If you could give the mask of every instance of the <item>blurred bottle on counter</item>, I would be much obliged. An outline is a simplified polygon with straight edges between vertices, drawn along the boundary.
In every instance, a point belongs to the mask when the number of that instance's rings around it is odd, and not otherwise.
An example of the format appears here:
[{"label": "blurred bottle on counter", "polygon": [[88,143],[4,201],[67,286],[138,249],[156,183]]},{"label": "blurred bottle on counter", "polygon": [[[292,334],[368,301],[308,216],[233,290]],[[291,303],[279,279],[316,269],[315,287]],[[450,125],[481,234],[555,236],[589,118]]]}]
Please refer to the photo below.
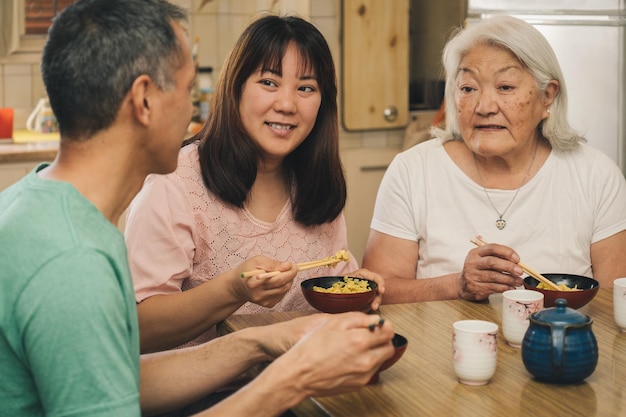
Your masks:
[{"label": "blurred bottle on counter", "polygon": [[198,57],[199,43],[200,39],[199,36],[195,36],[191,51],[192,56],[192,60],[197,69],[198,66]]},{"label": "blurred bottle on counter", "polygon": [[196,36],[193,43],[191,52],[194,65],[196,69],[196,81],[192,87],[192,90],[190,95],[193,106],[193,111],[191,120],[190,131],[194,131],[198,129],[195,125],[201,124],[200,111],[200,94],[198,86],[198,79],[197,79],[199,67],[198,51],[199,47],[199,36]]},{"label": "blurred bottle on counter", "polygon": [[213,82],[212,77],[213,67],[207,66],[202,68],[199,63],[199,48],[200,38],[196,35],[191,50],[192,58],[196,71],[196,79],[191,92],[191,100],[193,104],[193,111],[191,121],[188,128],[188,134],[194,134],[200,131],[210,115],[210,104],[213,93]]},{"label": "blurred bottle on counter", "polygon": [[212,77],[213,67],[198,67],[197,84],[199,93],[198,97],[199,107],[199,116],[202,123],[206,122],[210,116],[211,102],[213,94],[213,81]]}]

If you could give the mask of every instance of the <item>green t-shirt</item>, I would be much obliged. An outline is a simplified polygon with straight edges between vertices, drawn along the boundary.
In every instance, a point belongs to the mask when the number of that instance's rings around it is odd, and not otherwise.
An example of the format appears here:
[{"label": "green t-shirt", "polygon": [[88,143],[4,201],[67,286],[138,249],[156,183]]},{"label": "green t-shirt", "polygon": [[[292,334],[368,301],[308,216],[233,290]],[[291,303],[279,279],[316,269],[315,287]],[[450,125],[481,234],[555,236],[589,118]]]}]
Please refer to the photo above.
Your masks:
[{"label": "green t-shirt", "polygon": [[136,306],[123,236],[104,216],[69,183],[42,179],[35,173],[46,165],[41,165],[19,182],[0,193],[0,399],[0,416],[139,416],[139,338]]}]

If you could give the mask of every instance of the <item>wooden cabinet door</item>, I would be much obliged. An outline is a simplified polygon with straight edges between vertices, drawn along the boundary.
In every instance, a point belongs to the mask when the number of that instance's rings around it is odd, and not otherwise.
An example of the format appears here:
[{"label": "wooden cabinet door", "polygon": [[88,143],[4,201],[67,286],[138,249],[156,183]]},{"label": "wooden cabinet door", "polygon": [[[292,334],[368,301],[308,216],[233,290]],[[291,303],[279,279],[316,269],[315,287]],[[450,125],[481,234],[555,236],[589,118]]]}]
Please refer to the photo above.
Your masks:
[{"label": "wooden cabinet door", "polygon": [[409,99],[408,95],[409,71],[409,0],[343,0],[342,5],[342,122],[345,129],[351,131],[402,128],[407,125],[409,118]]}]

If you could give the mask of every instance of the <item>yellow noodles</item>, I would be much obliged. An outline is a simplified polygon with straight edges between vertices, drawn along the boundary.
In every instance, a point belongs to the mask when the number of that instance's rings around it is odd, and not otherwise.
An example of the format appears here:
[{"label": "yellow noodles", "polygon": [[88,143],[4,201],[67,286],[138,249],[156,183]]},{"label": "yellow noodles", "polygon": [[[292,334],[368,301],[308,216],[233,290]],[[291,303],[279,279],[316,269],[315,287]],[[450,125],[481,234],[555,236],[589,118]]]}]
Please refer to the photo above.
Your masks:
[{"label": "yellow noodles", "polygon": [[349,293],[360,293],[370,291],[371,289],[367,280],[352,278],[345,276],[342,281],[335,282],[330,288],[325,288],[317,286],[313,286],[313,290],[317,292],[330,293],[338,293],[342,294]]},{"label": "yellow noodles", "polygon": [[[580,291],[582,290],[577,288],[577,284],[574,288],[569,288],[567,285],[563,284],[557,284],[557,285],[561,291]],[[555,290],[546,284],[539,282],[536,288],[546,290]]]}]

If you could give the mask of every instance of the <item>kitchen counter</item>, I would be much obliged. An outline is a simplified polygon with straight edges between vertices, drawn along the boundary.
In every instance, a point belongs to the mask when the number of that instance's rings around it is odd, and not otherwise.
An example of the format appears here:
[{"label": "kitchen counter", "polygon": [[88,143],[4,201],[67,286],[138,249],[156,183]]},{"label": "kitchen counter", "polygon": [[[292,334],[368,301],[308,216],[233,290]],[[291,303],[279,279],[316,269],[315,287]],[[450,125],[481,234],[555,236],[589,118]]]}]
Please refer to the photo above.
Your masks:
[{"label": "kitchen counter", "polygon": [[48,161],[52,161],[55,157],[57,153],[59,144],[59,138],[58,134],[40,134],[23,130],[16,130],[13,134],[13,141],[4,143],[0,141],[0,163],[37,162]]}]

